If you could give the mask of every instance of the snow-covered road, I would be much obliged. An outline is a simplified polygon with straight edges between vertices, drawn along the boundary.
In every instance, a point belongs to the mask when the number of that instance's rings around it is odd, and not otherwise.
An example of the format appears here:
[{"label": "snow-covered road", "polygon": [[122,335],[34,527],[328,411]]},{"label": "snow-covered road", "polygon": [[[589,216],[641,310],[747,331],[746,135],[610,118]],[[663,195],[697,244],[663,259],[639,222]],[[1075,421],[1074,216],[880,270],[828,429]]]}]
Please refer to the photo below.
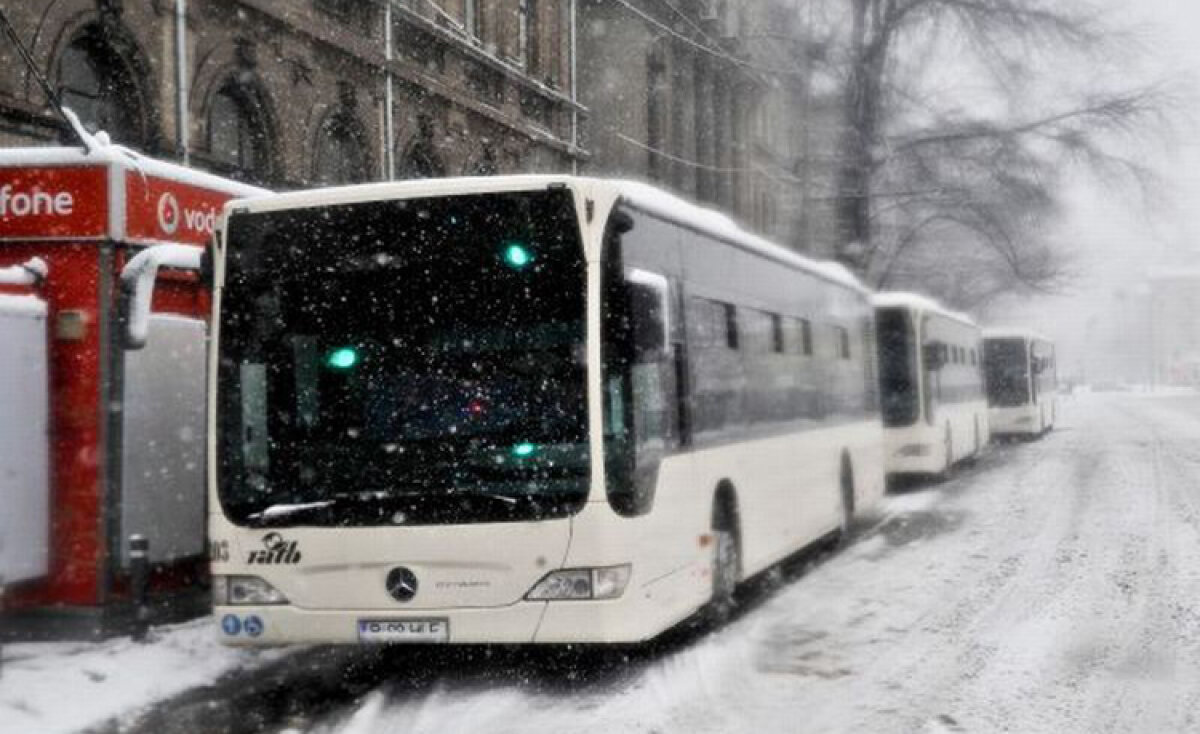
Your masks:
[{"label": "snow-covered road", "polygon": [[[884,518],[873,519],[851,546],[805,570],[790,572],[776,590],[760,593],[743,616],[715,633],[676,639],[628,658],[599,652],[554,656],[539,652],[474,653],[465,661],[448,652],[398,650],[361,654],[345,686],[329,676],[336,659],[269,689],[275,730],[330,732],[753,732],[1171,732],[1200,730],[1200,431],[1200,397],[1096,396],[1064,401],[1060,428],[1038,443],[995,446],[987,457],[943,484],[888,497]],[[215,702],[197,700],[185,721],[203,722]],[[141,722],[147,731],[175,718],[169,709]],[[311,686],[341,692],[331,701]]]}]

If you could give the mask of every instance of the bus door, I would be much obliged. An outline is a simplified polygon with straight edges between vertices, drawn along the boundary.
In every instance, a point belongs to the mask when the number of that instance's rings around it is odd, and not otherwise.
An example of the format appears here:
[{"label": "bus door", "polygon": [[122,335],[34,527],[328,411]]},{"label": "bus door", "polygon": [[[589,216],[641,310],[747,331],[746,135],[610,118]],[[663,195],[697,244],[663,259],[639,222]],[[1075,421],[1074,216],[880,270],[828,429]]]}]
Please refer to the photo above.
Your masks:
[{"label": "bus door", "polygon": [[935,340],[926,340],[929,333],[929,318],[925,317],[921,321],[918,329],[914,329],[917,335],[917,343],[921,344],[921,360],[922,364],[921,375],[922,407],[925,416],[925,420],[928,425],[935,425],[935,397],[940,398],[941,388],[941,380],[940,373],[945,361],[945,345]]}]

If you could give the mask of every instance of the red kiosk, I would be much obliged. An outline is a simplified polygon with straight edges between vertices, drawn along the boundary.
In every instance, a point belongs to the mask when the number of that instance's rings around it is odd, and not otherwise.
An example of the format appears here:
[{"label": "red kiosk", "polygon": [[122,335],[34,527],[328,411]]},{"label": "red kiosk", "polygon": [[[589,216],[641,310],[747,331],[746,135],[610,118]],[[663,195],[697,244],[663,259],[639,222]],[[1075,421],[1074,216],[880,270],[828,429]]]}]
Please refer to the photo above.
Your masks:
[{"label": "red kiosk", "polygon": [[5,589],[0,625],[9,635],[96,636],[123,628],[130,614],[128,538],[136,533],[148,538],[152,589],[159,599],[204,601],[200,592],[205,567],[204,416],[204,347],[209,299],[194,273],[160,272],[149,324],[153,337],[143,351],[122,350],[118,320],[119,276],[124,263],[146,245],[169,243],[203,246],[209,239],[223,203],[232,198],[262,195],[266,191],[141,156],[114,144],[88,148],[0,149],[0,507],[0,586]]}]

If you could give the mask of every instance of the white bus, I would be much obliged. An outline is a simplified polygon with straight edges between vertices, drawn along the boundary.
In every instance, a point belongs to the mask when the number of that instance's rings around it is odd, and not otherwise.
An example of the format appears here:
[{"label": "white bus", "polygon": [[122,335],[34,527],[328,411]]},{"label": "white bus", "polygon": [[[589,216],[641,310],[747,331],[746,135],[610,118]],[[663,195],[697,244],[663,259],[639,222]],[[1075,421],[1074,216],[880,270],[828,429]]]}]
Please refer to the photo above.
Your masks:
[{"label": "white bus", "polygon": [[869,509],[884,492],[868,294],[843,269],[809,260],[741,232],[727,219],[643,185],[566,177],[520,176],[378,184],[281,195],[228,207],[215,260],[213,348],[210,353],[210,536],[216,619],[228,644],[423,642],[456,643],[616,643],[648,640],[705,607],[727,610],[737,584],[814,542],[845,530],[854,512]]},{"label": "white bus", "polygon": [[876,342],[879,350],[881,406],[885,430],[886,471],[892,475],[915,474],[944,475],[958,462],[978,455],[990,440],[987,403],[985,398],[981,328],[967,316],[946,309],[932,299],[909,293],[880,293],[873,297],[876,313]]},{"label": "white bus", "polygon": [[985,343],[984,347],[989,413],[993,434],[1006,437],[1038,437],[1051,430],[1056,422],[1057,383],[1055,347],[1052,341],[1033,332],[1021,329],[988,329],[984,331]]}]

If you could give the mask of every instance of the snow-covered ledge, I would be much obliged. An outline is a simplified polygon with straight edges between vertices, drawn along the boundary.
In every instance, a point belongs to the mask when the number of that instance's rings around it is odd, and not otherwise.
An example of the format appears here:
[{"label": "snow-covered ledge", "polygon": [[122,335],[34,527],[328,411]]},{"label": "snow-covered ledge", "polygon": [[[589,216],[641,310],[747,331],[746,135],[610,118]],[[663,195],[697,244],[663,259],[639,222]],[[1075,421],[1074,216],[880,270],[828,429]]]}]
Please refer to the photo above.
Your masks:
[{"label": "snow-covered ledge", "polygon": [[39,285],[47,278],[49,271],[48,265],[42,258],[34,257],[22,264],[8,267],[0,268],[0,285]]},{"label": "snow-covered ledge", "polygon": [[121,277],[122,289],[126,297],[125,349],[141,349],[145,344],[148,336],[149,320],[156,276],[161,267],[197,271],[201,269],[203,250],[195,246],[179,245],[157,245],[145,249],[129,260],[122,270]]}]

